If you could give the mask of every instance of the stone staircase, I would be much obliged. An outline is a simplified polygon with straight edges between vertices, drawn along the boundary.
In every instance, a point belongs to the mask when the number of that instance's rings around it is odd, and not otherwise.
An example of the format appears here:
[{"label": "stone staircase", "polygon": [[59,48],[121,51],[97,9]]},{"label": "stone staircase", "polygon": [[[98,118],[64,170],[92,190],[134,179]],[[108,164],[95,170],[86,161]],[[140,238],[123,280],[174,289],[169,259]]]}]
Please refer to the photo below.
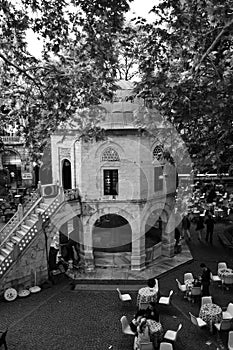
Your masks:
[{"label": "stone staircase", "polygon": [[[37,235],[39,226],[39,218],[41,216],[42,222],[46,221],[56,210],[61,204],[64,200],[64,196],[63,192],[59,191],[58,195],[54,198],[48,203],[45,203],[45,199],[41,197],[36,200],[27,211],[20,220],[13,217],[9,227],[7,227],[0,232],[1,237],[0,250],[0,280],[4,275],[13,265],[17,261],[17,257],[23,253],[36,235]],[[14,215],[18,218],[19,212]],[[13,227],[12,222],[16,223]]]}]

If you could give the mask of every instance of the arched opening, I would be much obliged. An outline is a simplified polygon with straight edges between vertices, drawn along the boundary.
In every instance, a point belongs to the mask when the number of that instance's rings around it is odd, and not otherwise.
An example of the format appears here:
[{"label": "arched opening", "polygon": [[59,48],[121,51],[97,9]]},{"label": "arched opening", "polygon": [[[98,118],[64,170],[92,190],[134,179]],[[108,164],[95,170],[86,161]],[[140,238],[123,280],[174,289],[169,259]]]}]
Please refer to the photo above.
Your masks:
[{"label": "arched opening", "polygon": [[17,187],[22,185],[21,166],[21,158],[16,152],[9,150],[5,151],[2,156],[2,164],[4,169],[6,169],[9,174],[9,184],[11,188],[17,188]]},{"label": "arched opening", "polygon": [[71,164],[69,160],[68,159],[64,159],[62,165],[62,180],[63,188],[66,189],[71,189]]},{"label": "arched opening", "polygon": [[121,266],[130,265],[131,254],[132,246],[132,232],[131,227],[129,223],[126,219],[119,215],[115,214],[108,214],[100,217],[95,223],[93,229],[93,252],[96,266],[113,266],[117,267]]},{"label": "arched opening", "polygon": [[150,248],[155,245],[162,241],[162,220],[160,216],[161,213],[157,211],[153,211],[148,218],[146,222],[145,229],[145,248]]}]

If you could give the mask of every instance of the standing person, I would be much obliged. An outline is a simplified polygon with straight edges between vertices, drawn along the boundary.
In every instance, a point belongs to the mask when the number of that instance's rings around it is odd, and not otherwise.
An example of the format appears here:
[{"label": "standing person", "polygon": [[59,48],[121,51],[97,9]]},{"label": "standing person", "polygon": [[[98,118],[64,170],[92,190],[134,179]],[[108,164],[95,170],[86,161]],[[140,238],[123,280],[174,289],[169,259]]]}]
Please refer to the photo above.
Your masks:
[{"label": "standing person", "polygon": [[202,269],[201,281],[202,287],[202,296],[209,296],[210,294],[209,288],[211,279],[211,270],[203,263],[201,263],[200,266]]},{"label": "standing person", "polygon": [[213,217],[210,212],[208,212],[207,217],[205,221],[206,227],[206,237],[205,239],[207,243],[208,241],[209,239],[209,241],[212,246],[213,242],[213,238],[214,226],[215,222]]},{"label": "standing person", "polygon": [[199,215],[199,216],[197,220],[196,226],[196,230],[198,234],[198,240],[201,241],[204,227],[204,222],[203,217]]},{"label": "standing person", "polygon": [[187,236],[189,241],[191,240],[190,229],[190,227],[191,223],[189,218],[189,214],[185,214],[182,221],[182,233],[185,238],[185,234]]}]

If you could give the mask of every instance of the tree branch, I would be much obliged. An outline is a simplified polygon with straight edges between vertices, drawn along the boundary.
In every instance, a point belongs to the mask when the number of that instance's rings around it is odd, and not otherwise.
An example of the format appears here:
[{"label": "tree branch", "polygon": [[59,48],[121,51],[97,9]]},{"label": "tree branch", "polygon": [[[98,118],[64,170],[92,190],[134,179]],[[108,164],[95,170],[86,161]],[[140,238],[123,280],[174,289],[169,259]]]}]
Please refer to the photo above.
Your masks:
[{"label": "tree branch", "polygon": [[210,46],[202,56],[199,62],[195,65],[194,65],[192,69],[193,73],[195,72],[195,78],[197,74],[201,64],[208,55],[214,48],[216,44],[217,44],[221,37],[228,28],[229,27],[233,24],[233,17],[232,20],[227,23],[220,32]]},{"label": "tree branch", "polygon": [[13,67],[17,70],[22,74],[26,76],[26,77],[34,82],[34,83],[38,88],[43,99],[44,96],[40,86],[34,78],[23,69],[9,60],[6,56],[1,53],[0,54],[0,58],[2,58],[5,62]]}]

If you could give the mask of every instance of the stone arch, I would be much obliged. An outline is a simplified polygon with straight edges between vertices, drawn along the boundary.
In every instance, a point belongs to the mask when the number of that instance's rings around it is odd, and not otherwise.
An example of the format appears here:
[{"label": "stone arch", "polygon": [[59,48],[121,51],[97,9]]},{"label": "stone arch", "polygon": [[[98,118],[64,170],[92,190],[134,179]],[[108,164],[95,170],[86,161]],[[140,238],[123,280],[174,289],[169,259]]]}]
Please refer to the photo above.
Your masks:
[{"label": "stone arch", "polygon": [[115,149],[119,156],[120,160],[124,158],[125,152],[123,148],[120,144],[116,143],[117,142],[107,140],[107,141],[101,143],[97,149],[96,148],[95,154],[95,158],[97,159],[101,159],[101,155],[103,152],[105,148],[112,147],[114,149]]}]

